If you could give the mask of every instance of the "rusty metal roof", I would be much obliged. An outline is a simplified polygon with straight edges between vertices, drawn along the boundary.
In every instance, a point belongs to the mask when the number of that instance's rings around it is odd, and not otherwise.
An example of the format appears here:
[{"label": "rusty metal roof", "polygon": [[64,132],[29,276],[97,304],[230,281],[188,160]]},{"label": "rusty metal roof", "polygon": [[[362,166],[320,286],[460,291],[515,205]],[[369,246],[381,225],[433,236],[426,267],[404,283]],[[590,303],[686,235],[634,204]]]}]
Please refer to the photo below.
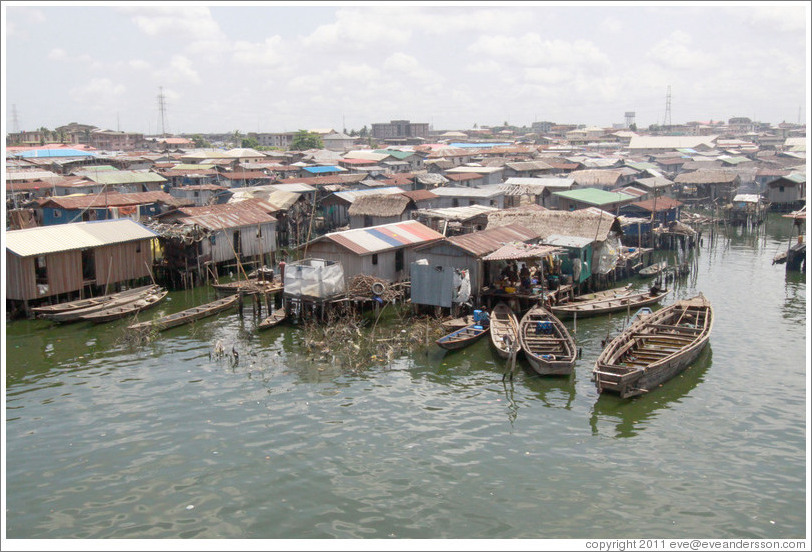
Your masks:
[{"label": "rusty metal roof", "polygon": [[276,218],[269,214],[269,212],[278,211],[276,207],[262,200],[254,199],[250,199],[235,203],[217,204],[209,206],[185,208],[181,211],[188,215],[177,220],[183,224],[195,224],[214,231],[229,228],[236,228],[276,222]]},{"label": "rusty metal roof", "polygon": [[157,234],[139,223],[130,219],[81,222],[14,230],[10,230],[5,233],[6,249],[21,257],[29,257],[135,241],[156,238]]},{"label": "rusty metal roof", "polygon": [[176,198],[163,191],[126,193],[110,192],[102,194],[75,196],[55,196],[39,200],[40,207],[60,208],[69,210],[91,208],[115,207],[162,203],[169,205],[189,205],[186,200]]},{"label": "rusty metal roof", "polygon": [[563,250],[557,247],[546,245],[515,243],[506,244],[483,258],[483,260],[488,261],[520,260],[530,258],[541,258],[551,254],[559,253]]},{"label": "rusty metal roof", "polygon": [[488,254],[498,249],[507,243],[518,242],[524,242],[539,237],[536,232],[520,225],[513,224],[447,238],[447,241],[468,252],[478,257]]}]

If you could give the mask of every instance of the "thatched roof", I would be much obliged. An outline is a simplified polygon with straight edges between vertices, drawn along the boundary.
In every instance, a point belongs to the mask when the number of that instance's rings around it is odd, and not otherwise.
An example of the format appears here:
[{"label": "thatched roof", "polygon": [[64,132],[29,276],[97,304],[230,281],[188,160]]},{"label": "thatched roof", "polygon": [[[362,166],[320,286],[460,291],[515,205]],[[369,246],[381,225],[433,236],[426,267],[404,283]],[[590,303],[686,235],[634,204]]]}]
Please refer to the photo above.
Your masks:
[{"label": "thatched roof", "polygon": [[349,216],[368,216],[389,217],[398,216],[402,214],[411,201],[408,197],[399,194],[395,195],[373,195],[360,197],[353,202],[348,211]]},{"label": "thatched roof", "polygon": [[614,169],[589,169],[585,170],[574,171],[568,175],[580,186],[588,187],[592,186],[611,187],[616,186],[618,181],[623,175],[622,171]]},{"label": "thatched roof", "polygon": [[715,169],[702,169],[693,172],[683,173],[676,175],[675,182],[681,184],[728,184],[733,183],[741,177],[734,170]]},{"label": "thatched roof", "polygon": [[604,241],[615,223],[616,217],[604,213],[587,210],[566,211],[550,210],[530,206],[510,209],[504,209],[488,215],[488,222],[487,229],[512,224],[518,224],[535,231],[542,239],[555,234],[588,238],[598,241]]}]

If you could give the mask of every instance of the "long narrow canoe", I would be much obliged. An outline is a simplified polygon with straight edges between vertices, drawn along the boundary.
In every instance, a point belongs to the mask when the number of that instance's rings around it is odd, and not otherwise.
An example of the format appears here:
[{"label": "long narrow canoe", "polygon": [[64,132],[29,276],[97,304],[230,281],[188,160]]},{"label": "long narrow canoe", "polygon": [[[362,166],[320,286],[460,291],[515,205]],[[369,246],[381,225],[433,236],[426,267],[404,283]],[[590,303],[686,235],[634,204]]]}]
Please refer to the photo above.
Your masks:
[{"label": "long narrow canoe", "polygon": [[143,300],[157,293],[162,289],[158,286],[148,286],[144,288],[139,288],[141,291],[137,293],[123,295],[109,300],[105,302],[82,308],[50,313],[40,315],[44,318],[50,319],[54,321],[62,323],[80,321],[93,314],[118,307],[130,305],[135,302]]},{"label": "long narrow canoe", "polygon": [[489,331],[488,327],[475,324],[472,324],[450,333],[436,340],[436,344],[441,347],[448,350],[457,350],[465,347],[473,343],[485,335]]},{"label": "long narrow canoe", "polygon": [[161,289],[147,296],[125,304],[115,306],[95,312],[81,316],[80,321],[89,321],[95,323],[101,323],[116,320],[152,307],[156,305],[167,296],[168,291]]},{"label": "long narrow canoe", "polygon": [[150,285],[141,287],[133,288],[116,293],[95,297],[82,299],[50,305],[43,306],[32,308],[32,312],[43,318],[47,318],[50,314],[70,311],[108,303],[109,301],[129,296],[147,293],[160,287],[156,285]]},{"label": "long narrow canoe", "polygon": [[492,310],[490,316],[490,336],[491,342],[499,357],[504,359],[508,359],[512,351],[520,350],[519,337],[519,328],[518,319],[516,315],[506,303],[500,301]]},{"label": "long narrow canoe", "polygon": [[275,310],[258,324],[258,329],[263,330],[271,328],[277,326],[287,318],[287,313],[283,308]]},{"label": "long narrow canoe", "polygon": [[663,261],[651,265],[640,270],[638,274],[642,277],[646,277],[655,276],[659,274],[667,267],[667,262]]},{"label": "long narrow canoe", "polygon": [[577,351],[575,342],[562,322],[552,312],[537,304],[525,314],[520,323],[519,334],[521,347],[529,363],[539,375],[566,375],[571,374],[575,364]]},{"label": "long narrow canoe", "polygon": [[631,293],[615,298],[608,298],[569,304],[559,305],[551,307],[552,312],[560,318],[569,318],[575,315],[579,318],[635,309],[657,303],[665,297],[669,292],[668,290],[658,290],[654,292],[649,290]]},{"label": "long narrow canoe", "polygon": [[127,326],[131,330],[143,330],[154,328],[161,331],[215,315],[236,306],[239,299],[238,295],[231,295],[221,299],[151,320],[145,321]]},{"label": "long narrow canoe", "polygon": [[633,397],[650,391],[684,371],[697,357],[708,342],[713,324],[713,311],[710,303],[701,293],[692,299],[682,300],[638,320],[609,343],[599,356],[593,370],[593,377],[599,392],[608,391],[619,394],[623,398]]},{"label": "long narrow canoe", "polygon": [[563,305],[568,305],[604,299],[618,298],[619,297],[625,296],[633,292],[632,288],[632,284],[627,284],[626,286],[595,292],[579,295],[561,300],[557,303]]},{"label": "long narrow canoe", "polygon": [[278,292],[284,289],[282,282],[278,279],[270,281],[255,279],[251,279],[212,285],[218,296],[227,296],[236,294],[241,291],[246,295],[254,295],[260,293],[266,294]]}]

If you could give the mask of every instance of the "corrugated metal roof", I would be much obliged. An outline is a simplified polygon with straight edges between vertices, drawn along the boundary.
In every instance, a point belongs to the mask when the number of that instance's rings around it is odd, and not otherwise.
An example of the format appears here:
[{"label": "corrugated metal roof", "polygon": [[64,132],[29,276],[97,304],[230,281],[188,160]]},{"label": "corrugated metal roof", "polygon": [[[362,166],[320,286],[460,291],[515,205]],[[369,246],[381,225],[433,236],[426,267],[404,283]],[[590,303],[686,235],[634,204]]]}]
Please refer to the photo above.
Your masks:
[{"label": "corrugated metal roof", "polygon": [[430,209],[421,209],[416,212],[418,215],[455,221],[464,221],[486,214],[500,210],[495,207],[480,205],[472,205],[468,206]]},{"label": "corrugated metal roof", "polygon": [[527,258],[541,258],[554,253],[558,253],[562,250],[557,247],[546,245],[516,244],[506,244],[484,257],[483,260],[488,261],[519,260]]},{"label": "corrugated metal roof", "polygon": [[418,222],[412,220],[378,226],[331,233],[316,239],[312,243],[327,240],[332,241],[359,255],[366,255],[409,246],[414,246],[443,238],[442,235]]},{"label": "corrugated metal roof", "polygon": [[5,233],[6,249],[21,257],[27,257],[83,249],[158,237],[156,233],[131,219],[118,219],[107,221],[94,221],[73,223],[16,230],[10,230]]},{"label": "corrugated metal roof", "polygon": [[737,194],[732,201],[734,202],[757,203],[761,200],[761,196],[758,194]]},{"label": "corrugated metal roof", "polygon": [[525,227],[518,225],[508,225],[447,238],[449,242],[478,257],[485,255],[494,251],[507,243],[514,242],[523,242],[538,237],[537,233]]},{"label": "corrugated metal roof", "polygon": [[571,188],[575,182],[573,178],[562,178],[550,177],[546,178],[536,177],[510,177],[502,184],[507,185],[542,186],[540,187],[559,188]]},{"label": "corrugated metal roof", "polygon": [[159,191],[123,193],[112,192],[103,194],[72,196],[54,196],[41,199],[40,206],[67,209],[77,209],[142,205],[160,202],[169,205],[185,204],[185,201],[176,198],[165,192]]},{"label": "corrugated metal roof", "polygon": [[504,194],[503,190],[498,189],[500,185],[494,185],[494,187],[484,188],[450,187],[437,187],[432,190],[436,195],[445,197],[488,198],[492,198]]},{"label": "corrugated metal roof", "polygon": [[95,153],[73,149],[39,149],[35,150],[30,150],[17,153],[13,155],[24,158],[42,158],[65,157],[96,157]]},{"label": "corrugated metal roof", "polygon": [[350,203],[352,203],[359,197],[371,195],[396,194],[401,194],[404,190],[398,187],[384,187],[382,188],[377,188],[357,190],[352,190],[337,192],[332,194]]},{"label": "corrugated metal roof", "polygon": [[541,241],[545,244],[554,246],[582,248],[592,243],[594,240],[590,238],[574,236],[568,236],[557,234],[551,234]]},{"label": "corrugated metal roof", "polygon": [[217,204],[209,206],[182,209],[191,215],[177,219],[183,224],[195,224],[211,230],[217,230],[250,226],[274,222],[278,219],[267,213],[278,209],[262,200],[250,199],[236,203]]},{"label": "corrugated metal roof", "polygon": [[84,176],[90,180],[99,184],[108,185],[133,184],[138,183],[163,183],[168,181],[159,174],[151,172],[129,171],[105,171],[98,173],[88,169]]},{"label": "corrugated metal roof", "polygon": [[665,211],[679,207],[683,205],[683,203],[667,196],[654,199],[650,199],[632,203],[633,206],[638,207],[650,212],[658,212]]},{"label": "corrugated metal roof", "polygon": [[582,189],[554,192],[553,193],[561,197],[593,205],[604,205],[622,201],[633,200],[634,196],[622,193],[610,192],[594,188],[582,188]]}]

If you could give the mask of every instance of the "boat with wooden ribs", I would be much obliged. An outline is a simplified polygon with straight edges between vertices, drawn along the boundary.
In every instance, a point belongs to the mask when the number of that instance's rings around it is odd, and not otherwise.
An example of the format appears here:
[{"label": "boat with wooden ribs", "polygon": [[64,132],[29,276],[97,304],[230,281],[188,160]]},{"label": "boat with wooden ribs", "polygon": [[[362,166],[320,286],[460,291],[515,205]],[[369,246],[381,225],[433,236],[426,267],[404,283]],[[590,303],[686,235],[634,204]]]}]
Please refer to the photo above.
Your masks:
[{"label": "boat with wooden ribs", "polygon": [[268,316],[259,323],[257,327],[259,330],[263,330],[271,328],[276,326],[283,322],[287,317],[287,312],[283,309],[276,309]]},{"label": "boat with wooden ribs", "polygon": [[625,296],[633,292],[632,286],[631,282],[625,286],[579,295],[562,295],[555,304],[558,305],[569,305],[604,299],[610,299]]},{"label": "boat with wooden ribs", "polygon": [[493,308],[490,315],[490,335],[491,343],[500,358],[508,359],[512,351],[520,350],[519,337],[519,325],[517,316],[509,306],[503,302],[499,302]]},{"label": "boat with wooden ribs", "polygon": [[160,286],[155,285],[146,286],[128,289],[117,293],[65,302],[52,305],[48,305],[32,308],[31,311],[42,318],[48,318],[50,314],[61,313],[106,304],[113,300],[135,295],[142,295],[153,291]]},{"label": "boat with wooden ribs", "polygon": [[649,277],[658,275],[666,269],[667,265],[666,260],[661,262],[655,263],[646,267],[641,269],[638,273],[639,276],[644,277]]},{"label": "boat with wooden ribs", "polygon": [[161,290],[160,286],[155,285],[138,288],[138,292],[121,295],[103,302],[84,307],[55,312],[41,314],[40,316],[57,322],[62,323],[81,321],[87,316],[106,310],[121,306],[125,306],[137,301],[142,300],[153,295]]},{"label": "boat with wooden ribs", "polygon": [[624,399],[648,392],[685,370],[697,357],[708,342],[713,324],[713,310],[710,302],[701,293],[695,297],[677,302],[638,320],[610,342],[598,357],[592,374],[599,392],[608,391],[619,394]]},{"label": "boat with wooden ribs", "polygon": [[160,288],[151,294],[133,301],[107,308],[81,316],[78,320],[96,323],[107,322],[123,318],[129,315],[134,314],[154,306],[164,299],[167,295],[168,291]]},{"label": "boat with wooden ribs", "polygon": [[245,279],[233,282],[212,284],[212,286],[219,297],[220,296],[236,295],[241,291],[244,295],[267,294],[283,291],[284,287],[282,281],[278,278],[274,280],[263,280],[254,278],[246,280]]},{"label": "boat with wooden ribs", "polygon": [[151,320],[141,322],[128,326],[128,329],[139,331],[154,328],[161,331],[196,321],[223,312],[236,306],[239,299],[239,295],[232,295],[221,299]]},{"label": "boat with wooden ribs", "polygon": [[576,302],[568,304],[551,306],[551,310],[557,316],[564,319],[576,316],[579,318],[635,309],[657,303],[668,294],[670,290],[662,290],[658,288],[654,288],[644,291],[632,292],[622,296],[611,298],[598,299],[590,301]]},{"label": "boat with wooden ribs", "polygon": [[575,342],[562,322],[550,311],[540,305],[536,305],[527,312],[522,318],[519,329],[519,335],[521,347],[529,363],[539,375],[567,375],[572,373],[575,363],[577,351]]},{"label": "boat with wooden ribs", "polygon": [[437,345],[447,350],[456,350],[461,349],[475,342],[485,335],[489,331],[489,327],[478,324],[471,324],[458,330],[456,330],[436,340]]}]

